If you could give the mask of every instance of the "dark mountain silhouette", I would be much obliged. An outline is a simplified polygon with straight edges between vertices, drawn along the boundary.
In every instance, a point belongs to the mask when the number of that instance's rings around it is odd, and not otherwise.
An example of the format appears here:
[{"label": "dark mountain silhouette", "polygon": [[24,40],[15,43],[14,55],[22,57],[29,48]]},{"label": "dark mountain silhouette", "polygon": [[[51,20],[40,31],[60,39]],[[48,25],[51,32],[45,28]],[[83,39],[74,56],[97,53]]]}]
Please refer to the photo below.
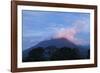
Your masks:
[{"label": "dark mountain silhouette", "polygon": [[88,50],[90,50],[90,44],[89,46],[88,44],[84,46],[80,45],[79,44],[78,48],[83,58],[86,58],[87,56]]},{"label": "dark mountain silhouette", "polygon": [[[88,49],[82,52],[82,49],[80,48],[85,48],[77,45],[76,45],[70,41],[66,39],[62,38],[58,38],[60,39],[55,39],[45,40],[32,47],[28,49],[23,51],[23,62],[38,61],[45,61],[60,60],[70,60],[81,59],[85,59],[89,58],[89,51],[87,52]],[[83,53],[85,54],[80,54]]]},{"label": "dark mountain silhouette", "polygon": [[34,48],[41,47],[45,48],[49,46],[54,46],[58,48],[66,47],[73,48],[77,48],[77,45],[76,45],[70,41],[66,39],[62,38],[58,38],[60,39],[52,39],[43,41],[32,47],[30,48]]},{"label": "dark mountain silhouette", "polygon": [[26,58],[27,57],[29,52],[33,49],[40,47],[45,48],[45,52],[46,50],[45,54],[48,50],[47,48],[49,48],[49,49],[49,53],[51,48],[53,50],[55,48],[70,47],[68,48],[77,48],[77,45],[76,45],[68,40],[64,38],[60,38],[58,39],[54,39],[46,40],[42,41],[36,45],[30,48],[23,51],[23,58]]},{"label": "dark mountain silhouette", "polygon": [[23,58],[24,63],[25,62],[30,61],[28,62],[35,61],[44,61],[45,59],[44,55],[43,57],[44,51],[45,50],[41,47],[37,47],[39,48],[32,49],[32,50],[28,52],[28,56]]},{"label": "dark mountain silhouette", "polygon": [[68,48],[64,47],[62,48],[61,48],[56,51],[54,51],[56,52],[52,54],[50,59],[53,60],[71,60],[82,59],[82,57],[81,57],[78,49],[74,48]]}]

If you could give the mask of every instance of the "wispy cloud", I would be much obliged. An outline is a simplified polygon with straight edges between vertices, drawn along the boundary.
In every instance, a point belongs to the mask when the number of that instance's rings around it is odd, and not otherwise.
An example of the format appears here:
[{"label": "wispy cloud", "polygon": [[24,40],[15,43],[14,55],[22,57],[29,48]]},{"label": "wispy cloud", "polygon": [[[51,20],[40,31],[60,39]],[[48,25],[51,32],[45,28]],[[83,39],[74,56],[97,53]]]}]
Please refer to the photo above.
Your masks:
[{"label": "wispy cloud", "polygon": [[[71,12],[73,13],[69,12],[57,12],[43,11],[27,10],[23,10],[22,17],[23,23],[22,21],[23,25],[23,30],[22,28],[23,34],[23,42],[26,42],[22,45],[26,47],[27,45],[28,47],[32,45],[30,44],[31,42],[33,46],[34,45],[37,43],[39,43],[39,41],[44,40],[46,40],[54,38],[60,38],[62,37],[67,39],[73,42],[73,43],[80,44],[85,44],[90,40],[87,38],[85,38],[90,36],[86,34],[89,34],[89,29],[90,25],[89,24],[90,14],[88,13],[83,13]],[[81,34],[83,36],[80,36],[80,32]]]},{"label": "wispy cloud", "polygon": [[78,38],[77,35],[79,35],[79,33],[87,32],[87,29],[90,27],[84,22],[86,21],[82,21],[78,20],[74,23],[73,22],[73,26],[69,28],[60,28],[57,32],[53,37],[54,38],[64,38],[69,40],[74,43],[78,45],[85,45],[89,42],[87,41],[82,38]]}]

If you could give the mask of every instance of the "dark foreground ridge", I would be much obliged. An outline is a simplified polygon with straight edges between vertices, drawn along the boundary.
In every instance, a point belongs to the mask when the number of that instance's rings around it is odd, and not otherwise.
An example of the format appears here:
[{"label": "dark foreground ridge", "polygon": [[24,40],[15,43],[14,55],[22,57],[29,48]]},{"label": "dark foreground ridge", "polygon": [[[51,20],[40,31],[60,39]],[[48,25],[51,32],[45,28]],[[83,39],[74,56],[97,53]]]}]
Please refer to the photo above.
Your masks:
[{"label": "dark foreground ridge", "polygon": [[83,52],[80,52],[80,47],[79,47],[68,40],[61,38],[63,39],[54,39],[43,41],[34,46],[27,50],[23,51],[23,56],[22,61],[25,62],[31,62],[46,61],[52,61],[67,60],[76,60],[85,59],[89,59],[90,57],[90,51],[88,47],[87,50],[84,52],[83,53],[85,53],[85,57],[82,53]]}]

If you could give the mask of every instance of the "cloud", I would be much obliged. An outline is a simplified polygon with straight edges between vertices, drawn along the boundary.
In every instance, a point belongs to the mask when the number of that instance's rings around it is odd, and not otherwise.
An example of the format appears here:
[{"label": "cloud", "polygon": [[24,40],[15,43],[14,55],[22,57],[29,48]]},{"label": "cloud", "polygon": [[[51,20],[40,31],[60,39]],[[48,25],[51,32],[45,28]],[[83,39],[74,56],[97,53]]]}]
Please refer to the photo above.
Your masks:
[{"label": "cloud", "polygon": [[71,28],[72,29],[62,29],[62,27],[59,31],[59,33],[58,31],[54,37],[57,38],[65,38],[71,40],[73,40],[77,31],[76,30]]},{"label": "cloud", "polygon": [[65,27],[67,28],[60,28],[53,37],[54,38],[64,38],[68,40],[69,40],[77,45],[85,45],[89,42],[87,41],[82,38],[79,38],[76,36],[80,34],[78,33],[82,33],[85,32],[86,33],[90,31],[87,31],[89,27],[88,24],[87,25],[85,21],[78,20],[76,21],[71,25],[73,26],[69,28]]},{"label": "cloud", "polygon": [[88,31],[89,33],[88,29],[89,31],[89,26],[91,25],[87,24],[88,23],[84,20],[79,20],[75,21],[72,25],[74,26],[72,28],[76,29],[78,32],[87,32]]},{"label": "cloud", "polygon": [[64,25],[63,24],[53,23],[49,23],[49,27],[48,27],[45,29],[50,30],[54,32],[58,31],[59,29],[63,29],[64,27]]}]

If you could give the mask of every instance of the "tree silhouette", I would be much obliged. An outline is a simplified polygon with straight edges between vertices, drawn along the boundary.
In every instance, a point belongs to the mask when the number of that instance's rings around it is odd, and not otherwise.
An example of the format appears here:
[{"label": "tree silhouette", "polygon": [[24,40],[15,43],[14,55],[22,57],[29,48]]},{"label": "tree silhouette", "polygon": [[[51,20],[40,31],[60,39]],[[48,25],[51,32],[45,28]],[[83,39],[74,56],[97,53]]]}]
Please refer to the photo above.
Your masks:
[{"label": "tree silhouette", "polygon": [[68,48],[64,47],[60,49],[53,53],[51,57],[51,60],[70,60],[79,59],[80,57],[78,53],[79,52],[78,49],[72,48],[74,49],[70,48]]},{"label": "tree silhouette", "polygon": [[[70,60],[83,59],[83,58],[80,53],[79,49],[75,48],[67,48],[69,47],[58,48],[54,46],[49,46],[45,48],[40,47],[36,48],[34,48],[30,51],[28,52],[28,56],[22,60],[24,61],[22,62],[28,62],[41,61],[47,61],[60,60]],[[87,58],[90,58],[90,50],[88,50],[88,53]]]},{"label": "tree silhouette", "polygon": [[49,46],[45,48],[45,58],[46,56],[47,60],[50,60],[51,55],[59,48],[56,48],[56,46]]},{"label": "tree silhouette", "polygon": [[33,49],[28,53],[28,57],[24,60],[25,62],[38,61],[44,61],[45,59],[43,56],[44,49],[40,47]]}]

